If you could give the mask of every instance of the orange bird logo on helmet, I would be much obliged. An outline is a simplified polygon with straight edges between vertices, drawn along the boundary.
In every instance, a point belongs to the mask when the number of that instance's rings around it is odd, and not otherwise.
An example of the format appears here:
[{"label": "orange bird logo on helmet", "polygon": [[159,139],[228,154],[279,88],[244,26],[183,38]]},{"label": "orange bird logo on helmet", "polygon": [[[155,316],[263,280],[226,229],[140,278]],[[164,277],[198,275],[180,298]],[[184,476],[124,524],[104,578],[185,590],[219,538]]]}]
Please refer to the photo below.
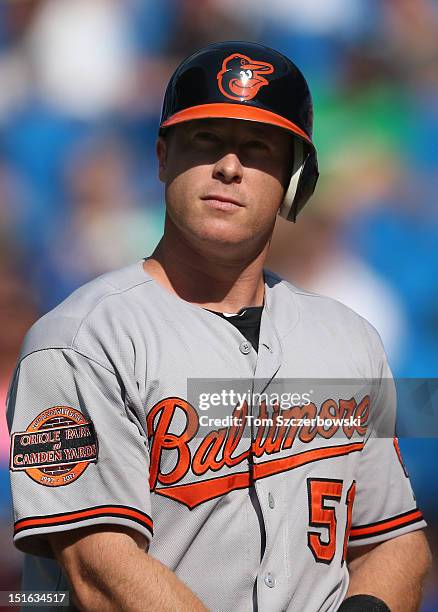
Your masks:
[{"label": "orange bird logo on helmet", "polygon": [[224,59],[221,69],[217,75],[219,89],[223,95],[230,99],[240,101],[253,99],[261,87],[270,83],[263,75],[271,74],[275,71],[272,64],[265,62],[252,60],[243,54],[235,53]]}]

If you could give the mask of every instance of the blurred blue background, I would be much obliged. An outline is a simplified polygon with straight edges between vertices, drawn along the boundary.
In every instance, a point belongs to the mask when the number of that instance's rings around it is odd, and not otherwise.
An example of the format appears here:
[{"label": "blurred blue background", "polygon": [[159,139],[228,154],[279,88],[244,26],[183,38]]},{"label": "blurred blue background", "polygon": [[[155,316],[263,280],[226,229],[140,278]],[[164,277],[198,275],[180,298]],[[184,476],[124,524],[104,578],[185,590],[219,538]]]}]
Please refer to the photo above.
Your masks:
[{"label": "blurred blue background", "polygon": [[[295,226],[279,219],[268,265],[299,286],[340,299],[368,319],[382,335],[395,376],[432,379],[438,372],[438,206],[438,1],[427,0],[270,0],[269,6],[256,0],[160,0],[6,0],[0,4],[0,365],[0,398],[2,406],[21,340],[31,323],[91,277],[150,254],[160,237],[164,218],[162,187],[157,178],[154,147],[163,92],[169,76],[181,59],[211,41],[244,39],[262,42],[282,51],[300,66],[311,85],[315,106],[314,139],[318,149],[321,174],[317,192]],[[435,551],[438,532],[437,439],[403,438],[399,441],[419,502],[430,524],[429,538]],[[19,588],[20,557],[11,544],[12,520],[8,482],[8,440],[3,409],[0,413],[0,590]],[[438,610],[438,570],[436,564],[428,583],[422,611]]]}]

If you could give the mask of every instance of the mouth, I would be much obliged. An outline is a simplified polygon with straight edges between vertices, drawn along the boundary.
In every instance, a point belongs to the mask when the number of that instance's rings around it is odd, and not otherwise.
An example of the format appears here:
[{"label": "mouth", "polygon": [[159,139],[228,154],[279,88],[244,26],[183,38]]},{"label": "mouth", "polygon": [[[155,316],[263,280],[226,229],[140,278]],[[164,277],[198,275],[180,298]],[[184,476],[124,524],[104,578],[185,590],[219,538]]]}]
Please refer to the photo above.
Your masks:
[{"label": "mouth", "polygon": [[201,198],[207,205],[211,207],[219,210],[228,211],[232,212],[233,211],[243,207],[241,203],[235,199],[230,197],[217,194],[208,194]]}]

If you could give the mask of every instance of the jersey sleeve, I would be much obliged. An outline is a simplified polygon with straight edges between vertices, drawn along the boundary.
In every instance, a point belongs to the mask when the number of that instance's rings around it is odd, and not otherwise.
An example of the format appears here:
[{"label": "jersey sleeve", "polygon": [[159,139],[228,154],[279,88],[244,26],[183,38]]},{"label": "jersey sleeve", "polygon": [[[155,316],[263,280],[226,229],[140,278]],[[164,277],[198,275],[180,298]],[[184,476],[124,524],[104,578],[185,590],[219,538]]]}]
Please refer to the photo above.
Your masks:
[{"label": "jersey sleeve", "polygon": [[371,406],[372,414],[369,434],[360,457],[349,542],[349,546],[373,544],[425,527],[426,524],[416,502],[407,471],[402,459],[397,439],[395,435],[397,398],[395,384],[379,337],[374,350],[380,358],[380,365],[377,378],[373,379],[373,392],[371,398]]},{"label": "jersey sleeve", "polygon": [[24,552],[45,556],[52,556],[46,534],[93,525],[120,525],[139,531],[151,540],[152,528],[149,481],[149,460],[147,435],[140,417],[129,405],[120,376],[114,371],[72,349],[44,349],[32,353],[23,359],[16,371],[10,389],[7,414],[11,437],[10,470],[14,515],[14,544]]}]

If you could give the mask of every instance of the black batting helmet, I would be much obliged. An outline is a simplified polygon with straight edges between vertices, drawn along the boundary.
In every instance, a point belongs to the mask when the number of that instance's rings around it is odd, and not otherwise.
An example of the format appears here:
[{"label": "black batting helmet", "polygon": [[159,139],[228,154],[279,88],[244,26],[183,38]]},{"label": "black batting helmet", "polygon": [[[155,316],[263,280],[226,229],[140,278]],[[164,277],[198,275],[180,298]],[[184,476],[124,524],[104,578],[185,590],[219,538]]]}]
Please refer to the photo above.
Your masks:
[{"label": "black batting helmet", "polygon": [[268,47],[257,43],[238,41],[228,41],[212,44],[188,57],[179,65],[169,81],[165,94],[160,123],[160,133],[166,128],[176,124],[196,119],[219,118],[230,118],[254,121],[277,126],[294,134],[294,159],[291,178],[278,214],[293,222],[314,191],[318,176],[317,156],[312,140],[313,106],[309,89],[303,74],[287,57]]}]

